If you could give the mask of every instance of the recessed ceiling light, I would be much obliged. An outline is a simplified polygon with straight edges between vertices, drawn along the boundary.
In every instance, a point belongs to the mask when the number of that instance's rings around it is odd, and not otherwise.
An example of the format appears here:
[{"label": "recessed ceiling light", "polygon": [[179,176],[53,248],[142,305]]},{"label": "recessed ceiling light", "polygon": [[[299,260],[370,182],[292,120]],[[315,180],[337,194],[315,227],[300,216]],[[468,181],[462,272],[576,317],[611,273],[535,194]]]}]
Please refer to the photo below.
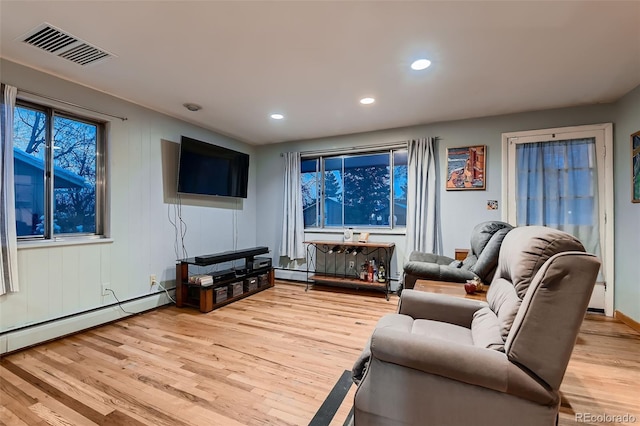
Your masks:
[{"label": "recessed ceiling light", "polygon": [[411,64],[411,68],[414,70],[423,70],[427,68],[431,65],[431,61],[430,61],[426,59],[418,59]]},{"label": "recessed ceiling light", "polygon": [[375,99],[370,97],[365,97],[360,100],[360,103],[366,105],[371,104],[375,102]]},{"label": "recessed ceiling light", "polygon": [[277,120],[281,120],[285,117],[284,116],[283,114],[275,113],[270,115],[271,118]]},{"label": "recessed ceiling light", "polygon": [[201,106],[193,103],[187,103],[183,104],[183,106],[190,111],[194,112],[197,111],[201,110],[202,108]]}]

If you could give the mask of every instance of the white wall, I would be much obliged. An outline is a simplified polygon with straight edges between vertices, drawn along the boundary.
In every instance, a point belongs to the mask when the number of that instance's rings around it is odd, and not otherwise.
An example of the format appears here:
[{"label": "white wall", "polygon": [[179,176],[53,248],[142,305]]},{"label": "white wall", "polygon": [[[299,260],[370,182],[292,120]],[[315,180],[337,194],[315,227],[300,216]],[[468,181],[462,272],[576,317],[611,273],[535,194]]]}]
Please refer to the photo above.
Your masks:
[{"label": "white wall", "polygon": [[[469,236],[474,225],[483,221],[501,219],[501,210],[504,204],[501,198],[501,133],[509,132],[610,122],[614,122],[615,250],[615,308],[640,322],[640,267],[637,260],[640,249],[640,204],[631,204],[630,199],[630,169],[629,134],[639,130],[640,104],[640,87],[636,89],[616,103],[585,106],[446,122],[352,135],[345,135],[306,141],[298,141],[259,147],[260,163],[258,167],[258,203],[261,207],[258,217],[257,238],[258,244],[271,246],[276,254],[280,244],[282,209],[282,165],[281,152],[313,150],[396,142],[426,136],[438,137],[438,157],[440,166],[439,205],[444,254],[452,257],[456,248],[468,248]],[[486,191],[445,191],[443,187],[446,159],[446,148],[470,145],[487,145]],[[399,273],[404,259],[404,236],[395,236],[397,258],[395,262]],[[486,209],[486,200],[499,200],[499,210],[491,211]]]},{"label": "white wall", "polygon": [[[182,217],[188,228],[185,243],[189,256],[256,246],[256,169],[257,157],[253,147],[198,127],[67,81],[3,60],[1,64],[1,79],[4,83],[101,111],[127,117],[127,121],[109,119],[108,161],[110,242],[85,245],[63,245],[41,244],[34,247],[20,246],[19,253],[20,292],[0,296],[0,347],[0,353],[13,349],[10,330],[115,303],[113,296],[101,297],[101,284],[107,284],[121,301],[150,294],[149,275],[156,274],[159,280],[169,288],[174,287],[176,255],[174,251],[175,231],[168,218],[168,209],[172,216],[175,197],[175,144],[171,150],[171,142],[179,142],[181,134],[250,154],[250,178],[247,199],[206,198],[183,198]],[[94,324],[86,321],[80,316],[74,325],[65,324],[66,333]],[[43,339],[34,332],[34,339],[26,339],[28,345]],[[55,337],[56,331],[46,334],[47,338]]]}]

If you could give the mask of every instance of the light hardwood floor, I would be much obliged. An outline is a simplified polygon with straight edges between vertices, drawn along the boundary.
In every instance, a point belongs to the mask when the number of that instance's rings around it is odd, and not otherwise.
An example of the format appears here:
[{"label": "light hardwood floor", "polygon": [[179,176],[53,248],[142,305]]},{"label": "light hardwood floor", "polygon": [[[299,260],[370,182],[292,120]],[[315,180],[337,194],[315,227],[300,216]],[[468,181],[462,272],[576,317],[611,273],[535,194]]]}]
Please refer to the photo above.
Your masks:
[{"label": "light hardwood floor", "polygon": [[[397,297],[387,302],[382,295],[314,289],[305,294],[303,286],[278,282],[275,287],[206,314],[193,309],[166,307],[3,357],[0,366],[0,423],[8,425],[230,425],[307,425],[345,369],[350,369],[380,316],[396,309]],[[561,425],[576,425],[575,413],[610,414],[632,413],[640,424],[640,335],[619,321],[590,315],[584,323],[562,386]],[[350,410],[355,389],[353,385],[331,425],[341,425]]]}]

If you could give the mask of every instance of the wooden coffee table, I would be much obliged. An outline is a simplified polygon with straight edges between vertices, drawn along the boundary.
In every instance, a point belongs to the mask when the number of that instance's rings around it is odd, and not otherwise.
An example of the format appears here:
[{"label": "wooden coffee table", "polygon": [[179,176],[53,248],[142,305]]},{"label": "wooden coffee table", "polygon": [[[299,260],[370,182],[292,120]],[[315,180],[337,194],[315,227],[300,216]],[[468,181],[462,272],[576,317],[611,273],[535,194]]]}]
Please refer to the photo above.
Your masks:
[{"label": "wooden coffee table", "polygon": [[414,288],[415,290],[448,295],[458,297],[477,300],[486,301],[486,290],[472,294],[467,294],[464,288],[464,283],[458,283],[441,281],[425,280],[417,280]]}]

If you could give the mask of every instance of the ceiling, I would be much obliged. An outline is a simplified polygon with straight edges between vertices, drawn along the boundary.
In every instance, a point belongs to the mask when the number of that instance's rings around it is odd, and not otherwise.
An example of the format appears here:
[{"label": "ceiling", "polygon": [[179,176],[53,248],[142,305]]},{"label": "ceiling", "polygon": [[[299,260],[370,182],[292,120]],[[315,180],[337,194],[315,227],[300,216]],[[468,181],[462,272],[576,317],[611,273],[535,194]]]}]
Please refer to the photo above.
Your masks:
[{"label": "ceiling", "polygon": [[[315,138],[475,117],[615,101],[640,83],[640,1],[495,2],[318,1],[275,2],[271,1],[0,1],[0,57],[41,70],[232,137],[254,145]],[[115,56],[84,67],[20,41],[23,35],[45,22]],[[433,65],[424,71],[412,71],[409,66],[417,58],[429,58]],[[360,105],[358,100],[368,95],[377,99],[373,105]],[[182,106],[189,101],[203,107],[194,113]],[[269,117],[274,111],[286,115],[280,122]]]}]

